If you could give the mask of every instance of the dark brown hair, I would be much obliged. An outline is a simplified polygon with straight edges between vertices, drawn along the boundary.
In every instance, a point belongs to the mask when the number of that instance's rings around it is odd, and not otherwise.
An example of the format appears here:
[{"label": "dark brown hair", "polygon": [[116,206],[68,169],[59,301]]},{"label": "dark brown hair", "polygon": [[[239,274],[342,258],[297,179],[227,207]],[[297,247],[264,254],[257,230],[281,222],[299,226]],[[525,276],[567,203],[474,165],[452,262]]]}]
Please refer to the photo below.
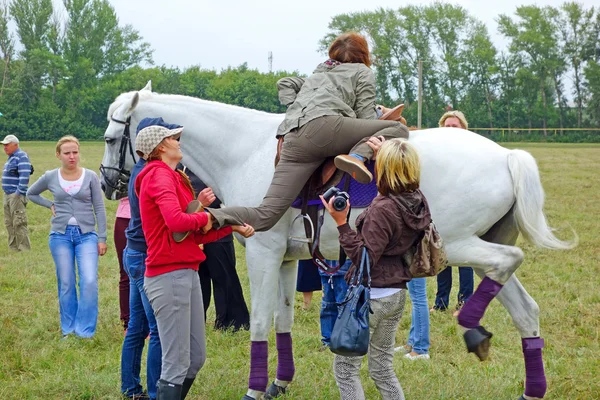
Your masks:
[{"label": "dark brown hair", "polygon": [[[158,160],[162,160],[161,154],[159,148],[159,147],[167,138],[164,139],[158,144],[148,156],[146,160],[147,160],[147,162]],[[178,172],[186,185],[191,192],[193,197],[195,197],[196,196],[190,180],[188,176],[182,171],[177,169],[176,172]]]},{"label": "dark brown hair", "polygon": [[370,54],[367,41],[366,41],[365,37],[355,32],[348,32],[337,37],[331,45],[329,49],[329,57],[334,60],[344,63],[362,63],[369,67],[371,66]]}]

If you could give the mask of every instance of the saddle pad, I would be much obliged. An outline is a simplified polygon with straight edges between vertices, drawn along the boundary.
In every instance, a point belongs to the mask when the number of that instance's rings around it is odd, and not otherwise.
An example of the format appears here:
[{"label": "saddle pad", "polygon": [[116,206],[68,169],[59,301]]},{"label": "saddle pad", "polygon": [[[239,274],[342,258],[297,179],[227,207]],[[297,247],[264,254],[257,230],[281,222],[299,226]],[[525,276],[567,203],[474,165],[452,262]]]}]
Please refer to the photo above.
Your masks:
[{"label": "saddle pad", "polygon": [[[343,190],[347,179],[350,179],[350,184],[348,192],[350,199],[350,203],[353,208],[366,208],[376,196],[378,192],[374,177],[373,182],[366,184],[361,184],[350,177],[345,173],[337,187],[338,189]],[[318,205],[319,210],[323,208],[322,201],[318,198],[314,199],[309,199],[308,206]],[[302,197],[298,196],[292,204],[291,208],[302,209]],[[371,161],[364,163],[375,178],[375,176],[374,170],[375,166],[375,161]]]}]

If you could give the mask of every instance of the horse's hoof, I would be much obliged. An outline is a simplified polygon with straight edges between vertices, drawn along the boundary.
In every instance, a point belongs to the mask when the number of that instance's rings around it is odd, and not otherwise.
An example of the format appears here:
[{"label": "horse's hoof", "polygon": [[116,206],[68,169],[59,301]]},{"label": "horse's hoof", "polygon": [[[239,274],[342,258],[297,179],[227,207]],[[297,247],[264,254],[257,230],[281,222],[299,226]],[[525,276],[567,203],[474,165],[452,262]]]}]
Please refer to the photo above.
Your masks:
[{"label": "horse's hoof", "polygon": [[483,326],[479,326],[465,332],[463,336],[467,347],[468,352],[476,354],[481,361],[485,360],[489,357],[490,340],[493,335],[482,327]]},{"label": "horse's hoof", "polygon": [[273,399],[278,397],[281,395],[286,393],[286,388],[281,386],[276,385],[274,381],[267,389],[264,396],[264,399],[268,400],[269,399]]}]

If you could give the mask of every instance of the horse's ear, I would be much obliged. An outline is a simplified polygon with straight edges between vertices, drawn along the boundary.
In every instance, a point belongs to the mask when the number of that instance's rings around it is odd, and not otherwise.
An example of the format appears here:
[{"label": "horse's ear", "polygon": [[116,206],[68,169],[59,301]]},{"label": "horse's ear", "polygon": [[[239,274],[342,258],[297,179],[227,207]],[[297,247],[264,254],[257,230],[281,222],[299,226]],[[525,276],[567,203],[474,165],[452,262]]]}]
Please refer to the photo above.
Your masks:
[{"label": "horse's ear", "polygon": [[152,87],[151,80],[149,80],[146,85],[143,89],[140,90],[144,91],[142,90],[147,90],[151,92],[152,91]]},{"label": "horse's ear", "polygon": [[134,108],[135,109],[139,102],[139,97],[140,97],[138,92],[135,92],[130,102],[126,112],[127,116],[130,116],[133,112]]}]

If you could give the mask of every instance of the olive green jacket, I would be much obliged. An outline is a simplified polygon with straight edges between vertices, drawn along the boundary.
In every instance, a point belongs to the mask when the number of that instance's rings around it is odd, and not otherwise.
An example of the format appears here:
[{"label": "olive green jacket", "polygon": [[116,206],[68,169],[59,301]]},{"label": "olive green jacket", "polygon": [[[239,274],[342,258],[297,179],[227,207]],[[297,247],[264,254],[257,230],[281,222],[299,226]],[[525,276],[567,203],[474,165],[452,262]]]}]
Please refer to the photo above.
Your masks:
[{"label": "olive green jacket", "polygon": [[376,119],[375,88],[375,77],[370,68],[361,63],[345,63],[338,65],[329,65],[322,63],[315,70],[312,75],[305,79],[296,77],[281,78],[277,83],[280,102],[288,107],[284,120],[278,128],[277,136],[284,135],[314,119],[323,116],[339,115],[345,117],[365,119]]}]

